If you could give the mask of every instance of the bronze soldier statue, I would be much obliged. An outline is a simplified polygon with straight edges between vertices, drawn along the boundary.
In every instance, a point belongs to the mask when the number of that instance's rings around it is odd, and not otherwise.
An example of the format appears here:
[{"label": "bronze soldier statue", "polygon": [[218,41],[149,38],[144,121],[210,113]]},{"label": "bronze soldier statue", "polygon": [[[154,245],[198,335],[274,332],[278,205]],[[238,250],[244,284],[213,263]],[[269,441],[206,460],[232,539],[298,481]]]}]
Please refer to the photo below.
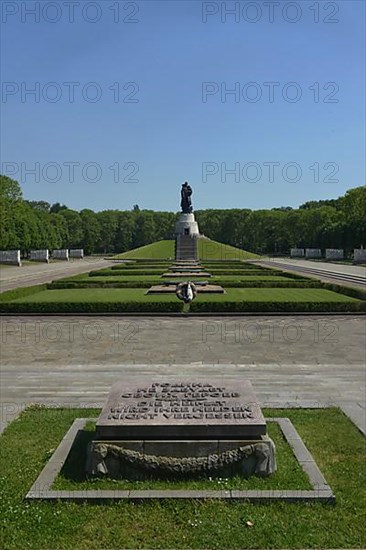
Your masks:
[{"label": "bronze soldier statue", "polygon": [[181,195],[181,203],[180,205],[183,213],[191,213],[193,210],[191,199],[192,191],[192,187],[186,182],[182,184]]}]

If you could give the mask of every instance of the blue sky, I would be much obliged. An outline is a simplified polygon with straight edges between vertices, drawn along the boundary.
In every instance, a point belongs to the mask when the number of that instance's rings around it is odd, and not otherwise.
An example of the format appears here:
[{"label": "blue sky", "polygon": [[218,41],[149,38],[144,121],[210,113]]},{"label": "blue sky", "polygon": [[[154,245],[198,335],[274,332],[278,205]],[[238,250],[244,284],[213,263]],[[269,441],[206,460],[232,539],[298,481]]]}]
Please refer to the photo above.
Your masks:
[{"label": "blue sky", "polygon": [[98,2],[78,1],[66,6],[65,2],[28,2],[2,2],[2,115],[2,171],[20,182],[26,199],[62,202],[75,209],[131,209],[133,205],[156,210],[178,210],[180,184],[187,179],[193,187],[193,208],[270,208],[343,195],[347,189],[365,184],[364,90],[365,3],[361,1],[315,2],[273,2],[271,15],[268,2],[202,2],[195,0],[124,2],[104,0]]}]

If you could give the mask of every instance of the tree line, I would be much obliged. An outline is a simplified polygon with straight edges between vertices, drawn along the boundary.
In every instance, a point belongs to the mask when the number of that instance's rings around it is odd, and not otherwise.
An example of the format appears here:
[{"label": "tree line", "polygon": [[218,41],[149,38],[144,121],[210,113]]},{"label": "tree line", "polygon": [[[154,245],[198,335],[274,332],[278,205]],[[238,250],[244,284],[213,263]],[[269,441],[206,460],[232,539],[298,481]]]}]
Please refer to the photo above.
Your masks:
[{"label": "tree line", "polygon": [[[52,205],[44,201],[24,201],[19,183],[6,176],[0,175],[0,208],[2,217],[0,243],[0,250],[20,249],[24,255],[31,249],[83,248],[86,254],[118,253],[160,240],[173,238],[178,213],[141,210],[136,204],[131,211],[111,210],[96,212],[86,208],[79,212],[58,203]],[[348,190],[345,195],[336,199],[306,202],[298,208],[285,207],[266,210],[234,209],[221,210],[213,209],[195,211],[195,216],[202,234],[212,239],[256,253],[287,254],[291,247],[328,248],[342,248],[348,251],[365,245],[366,227],[366,185]]]}]

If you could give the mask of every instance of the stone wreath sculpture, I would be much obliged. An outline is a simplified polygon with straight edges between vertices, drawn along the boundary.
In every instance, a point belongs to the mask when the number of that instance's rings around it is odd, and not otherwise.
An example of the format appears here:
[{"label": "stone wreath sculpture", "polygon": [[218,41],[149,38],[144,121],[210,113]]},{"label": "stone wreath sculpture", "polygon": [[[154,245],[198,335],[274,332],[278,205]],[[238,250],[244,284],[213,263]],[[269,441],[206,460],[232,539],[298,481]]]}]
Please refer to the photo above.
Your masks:
[{"label": "stone wreath sculpture", "polygon": [[89,452],[89,458],[87,468],[88,473],[93,475],[109,473],[108,468],[105,462],[105,458],[112,457],[118,459],[121,463],[146,472],[159,472],[165,474],[205,474],[217,471],[246,459],[252,456],[256,457],[257,463],[255,469],[255,473],[259,475],[268,475],[274,472],[276,468],[274,457],[274,447],[273,443],[270,445],[259,443],[244,446],[217,454],[212,454],[201,457],[183,457],[183,458],[149,455],[143,454],[137,451],[130,450],[113,444],[101,443],[92,443]]},{"label": "stone wreath sculpture", "polygon": [[186,282],[182,282],[177,284],[176,289],[176,295],[179,299],[185,301],[183,302],[188,303],[195,299],[197,295],[197,289],[193,282],[188,281]]}]

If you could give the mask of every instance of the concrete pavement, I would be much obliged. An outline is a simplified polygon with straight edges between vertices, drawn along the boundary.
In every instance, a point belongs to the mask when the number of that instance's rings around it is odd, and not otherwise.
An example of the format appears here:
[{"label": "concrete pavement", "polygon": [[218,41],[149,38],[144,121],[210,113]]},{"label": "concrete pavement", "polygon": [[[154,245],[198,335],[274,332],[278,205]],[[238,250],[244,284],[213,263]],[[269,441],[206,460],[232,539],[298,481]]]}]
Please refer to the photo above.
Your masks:
[{"label": "concrete pavement", "polygon": [[179,318],[61,317],[3,317],[2,322],[1,384],[2,426],[6,425],[26,405],[32,402],[53,404],[59,406],[102,406],[113,382],[126,376],[172,376],[176,374],[191,376],[245,377],[250,379],[261,402],[276,407],[292,405],[320,406],[338,404],[350,415],[361,429],[365,429],[365,335],[366,323],[363,317],[319,316],[311,317],[238,317],[234,319],[220,318]]},{"label": "concrete pavement", "polygon": [[254,261],[263,267],[272,267],[278,269],[299,274],[326,282],[337,283],[343,285],[365,289],[366,283],[366,268],[362,266],[330,262],[324,262],[298,259],[284,258],[269,258]]},{"label": "concrete pavement", "polygon": [[86,257],[82,260],[60,261],[56,261],[49,263],[26,263],[20,267],[16,266],[0,266],[0,292],[49,282],[66,277],[70,277],[79,274],[99,269],[106,268],[115,264],[111,261],[105,260],[101,257]]}]

